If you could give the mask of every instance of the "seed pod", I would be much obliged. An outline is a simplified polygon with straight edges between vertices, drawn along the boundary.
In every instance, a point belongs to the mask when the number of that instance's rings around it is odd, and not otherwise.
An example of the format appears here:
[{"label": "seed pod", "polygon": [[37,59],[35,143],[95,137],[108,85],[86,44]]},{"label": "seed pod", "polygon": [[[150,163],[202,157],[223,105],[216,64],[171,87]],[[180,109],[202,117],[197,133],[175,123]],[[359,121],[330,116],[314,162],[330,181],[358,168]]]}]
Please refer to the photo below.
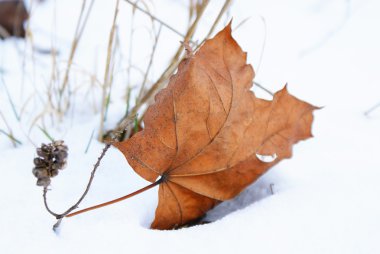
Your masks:
[{"label": "seed pod", "polygon": [[59,172],[61,170],[66,166],[67,162],[68,152],[68,148],[61,139],[53,142],[49,144],[43,144],[38,148],[36,150],[38,157],[34,158],[33,162],[35,166],[32,171],[33,175],[38,178],[37,185],[47,187],[51,181],[51,177],[55,177]]}]

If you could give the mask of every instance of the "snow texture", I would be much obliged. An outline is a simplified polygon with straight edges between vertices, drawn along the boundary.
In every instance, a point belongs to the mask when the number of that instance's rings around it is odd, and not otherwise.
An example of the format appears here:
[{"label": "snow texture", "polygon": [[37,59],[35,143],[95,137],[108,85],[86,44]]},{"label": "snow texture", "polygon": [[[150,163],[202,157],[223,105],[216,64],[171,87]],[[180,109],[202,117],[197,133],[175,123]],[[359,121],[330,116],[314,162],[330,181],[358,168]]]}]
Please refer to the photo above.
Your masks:
[{"label": "snow texture", "polygon": [[[43,208],[42,189],[36,186],[31,172],[35,146],[49,141],[37,126],[46,128],[55,139],[64,139],[69,147],[68,167],[53,179],[48,198],[53,211],[62,211],[74,203],[84,189],[92,167],[103,146],[95,140],[100,116],[93,109],[92,100],[84,96],[88,90],[90,77],[84,73],[95,73],[97,80],[103,80],[108,38],[112,20],[115,1],[97,0],[79,45],[71,78],[72,83],[79,84],[72,109],[60,122],[46,117],[43,127],[40,121],[31,128],[39,113],[50,109],[44,108],[52,67],[52,56],[30,48],[48,49],[57,48],[57,61],[62,79],[82,1],[66,0],[48,0],[41,4],[33,0],[30,28],[33,34],[33,44],[15,39],[0,42],[0,130],[8,131],[5,120],[22,144],[15,149],[7,137],[0,132],[0,253],[262,253],[380,253],[380,163],[378,159],[380,140],[380,107],[365,117],[364,112],[380,101],[380,36],[378,32],[380,2],[375,0],[345,0],[235,1],[228,15],[233,16],[233,28],[246,18],[250,18],[232,34],[248,54],[248,59],[256,70],[256,81],[273,91],[281,89],[286,82],[291,93],[315,105],[325,107],[316,113],[313,129],[315,138],[295,145],[293,158],[282,162],[233,200],[223,203],[210,212],[205,219],[213,223],[172,231],[149,230],[157,202],[157,187],[121,203],[64,220],[57,234],[50,229],[55,221]],[[82,208],[122,196],[148,184],[132,171],[122,154],[111,148],[99,169],[89,195],[81,205]],[[124,112],[123,91],[130,41],[131,7],[122,0],[118,22],[120,54],[115,72],[123,73],[115,77],[115,89],[106,125],[112,127]],[[145,69],[151,50],[150,19],[136,11],[133,55],[136,66]],[[182,32],[187,24],[187,1],[155,1],[148,4],[156,15]],[[181,38],[163,27],[152,71],[152,80],[167,66],[169,59]],[[207,10],[202,25],[194,38],[201,38],[207,31],[221,6],[222,1],[213,1]],[[141,78],[137,71],[133,71],[129,80],[136,85]],[[258,95],[268,98],[260,89],[254,88]],[[93,98],[100,98],[100,88],[96,89]],[[92,135],[92,140],[87,153],[84,152]],[[224,18],[219,30],[229,21]],[[266,50],[261,54],[264,41]]]}]

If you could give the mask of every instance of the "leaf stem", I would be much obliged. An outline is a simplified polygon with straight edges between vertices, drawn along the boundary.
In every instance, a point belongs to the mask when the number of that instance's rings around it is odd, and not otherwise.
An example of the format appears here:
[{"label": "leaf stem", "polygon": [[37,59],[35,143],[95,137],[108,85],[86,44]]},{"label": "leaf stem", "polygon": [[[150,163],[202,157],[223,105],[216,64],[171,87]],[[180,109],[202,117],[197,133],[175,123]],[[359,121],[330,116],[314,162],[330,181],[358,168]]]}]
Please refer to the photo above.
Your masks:
[{"label": "leaf stem", "polygon": [[162,182],[161,178],[155,182],[136,191],[122,197],[103,203],[90,207],[71,213],[65,216],[66,217],[70,217],[74,216],[93,210],[106,206],[119,202],[134,196],[139,194],[152,188],[158,185]]}]

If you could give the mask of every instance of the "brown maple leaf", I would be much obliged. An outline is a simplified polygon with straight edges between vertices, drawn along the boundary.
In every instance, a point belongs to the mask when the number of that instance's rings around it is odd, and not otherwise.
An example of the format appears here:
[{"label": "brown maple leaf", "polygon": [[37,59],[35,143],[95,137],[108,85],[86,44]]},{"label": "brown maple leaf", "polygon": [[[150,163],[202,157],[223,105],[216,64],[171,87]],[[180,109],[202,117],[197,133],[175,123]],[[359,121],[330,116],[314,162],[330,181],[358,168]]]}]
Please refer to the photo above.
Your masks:
[{"label": "brown maple leaf", "polygon": [[[123,200],[155,186],[159,184],[159,200],[154,221],[150,227],[157,229],[170,229],[178,227],[202,216],[220,202],[233,198],[279,161],[292,155],[292,145],[311,136],[312,113],[315,107],[290,95],[285,87],[275,94],[272,102],[257,98],[250,89],[253,83],[254,73],[252,66],[246,63],[246,55],[231,35],[230,24],[212,39],[207,41],[194,55],[183,60],[179,66],[177,74],[171,77],[168,86],[156,95],[154,104],[149,107],[144,118],[145,128],[128,140],[114,144],[125,156],[132,167],[139,175],[153,183],[146,187],[123,197],[69,214],[68,217]],[[271,155],[275,159],[269,163],[258,159],[262,155]]]},{"label": "brown maple leaf", "polygon": [[[287,92],[286,87],[274,95],[273,101],[268,101],[257,98],[250,90],[254,76],[253,66],[246,64],[246,55],[231,35],[231,26],[229,25],[212,39],[207,41],[193,57],[183,60],[178,69],[177,74],[171,77],[168,87],[159,92],[155,98],[155,102],[148,110],[144,118],[145,128],[130,139],[115,145],[125,156],[132,167],[138,174],[150,182],[155,182],[159,177],[159,201],[154,221],[150,227],[158,229],[169,229],[177,227],[202,216],[219,202],[233,198],[280,160],[291,157],[292,144],[311,137],[312,112],[315,107],[292,96]],[[262,162],[256,155],[276,155],[276,159],[269,163]]]}]

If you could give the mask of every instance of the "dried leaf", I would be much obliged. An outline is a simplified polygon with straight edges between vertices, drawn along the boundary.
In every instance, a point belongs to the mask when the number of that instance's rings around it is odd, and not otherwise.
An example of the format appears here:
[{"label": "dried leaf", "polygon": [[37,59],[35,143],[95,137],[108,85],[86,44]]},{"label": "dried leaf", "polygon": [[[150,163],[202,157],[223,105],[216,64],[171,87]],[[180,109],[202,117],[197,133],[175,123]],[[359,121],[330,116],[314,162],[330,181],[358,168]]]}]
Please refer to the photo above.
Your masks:
[{"label": "dried leaf", "polygon": [[[177,74],[171,77],[168,87],[158,93],[154,104],[150,106],[144,118],[145,128],[130,139],[115,145],[125,156],[132,167],[142,177],[151,182],[161,177],[159,188],[159,201],[154,221],[150,227],[158,229],[171,229],[185,224],[202,216],[219,202],[233,198],[280,160],[291,157],[292,144],[311,137],[312,112],[315,107],[290,95],[285,87],[274,95],[273,102],[257,98],[250,90],[254,74],[252,66],[246,63],[246,55],[231,35],[231,26],[229,25],[212,39],[207,41],[195,55],[181,62]],[[268,163],[260,160],[257,155],[275,155],[274,160]]]}]

